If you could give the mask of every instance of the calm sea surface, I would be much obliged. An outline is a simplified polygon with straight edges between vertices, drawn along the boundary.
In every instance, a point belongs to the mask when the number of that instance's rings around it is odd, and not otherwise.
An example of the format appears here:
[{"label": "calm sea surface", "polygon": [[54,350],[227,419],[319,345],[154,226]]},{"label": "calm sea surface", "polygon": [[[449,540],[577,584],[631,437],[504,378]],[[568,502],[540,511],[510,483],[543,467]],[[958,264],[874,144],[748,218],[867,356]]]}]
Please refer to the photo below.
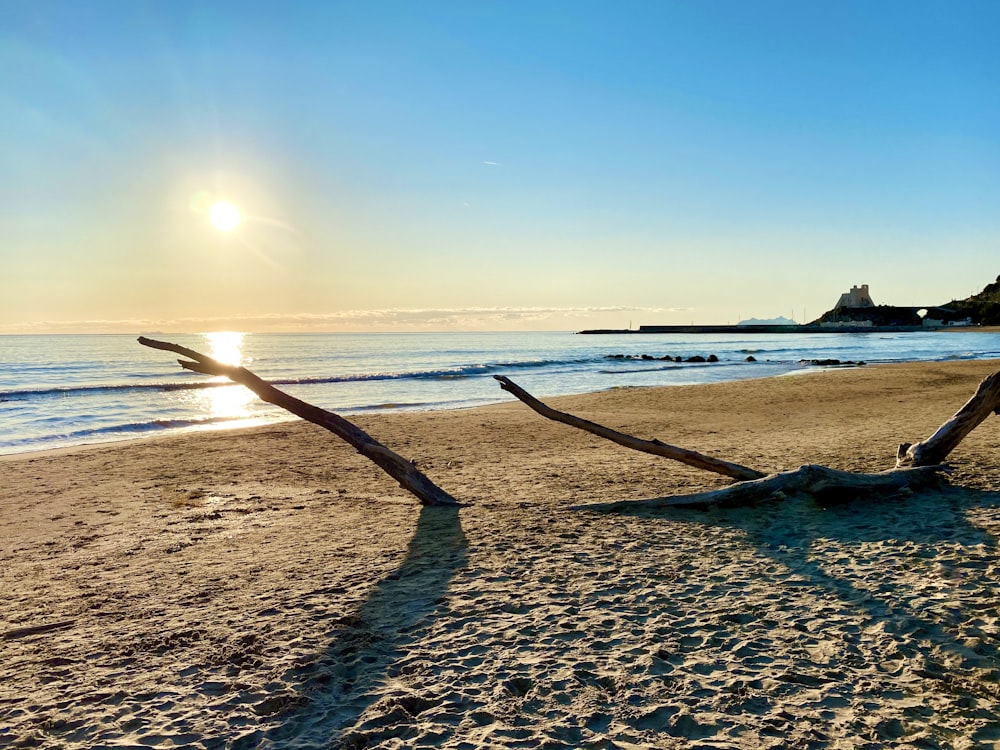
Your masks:
[{"label": "calm sea surface", "polygon": [[[540,397],[627,387],[690,384],[785,375],[808,368],[800,360],[837,359],[872,363],[1000,358],[1000,333],[929,332],[890,334],[579,335],[571,333],[327,334],[246,334],[152,335],[248,368],[292,394],[319,406],[346,414],[372,410],[449,409],[509,400],[491,376],[503,373]],[[285,412],[262,402],[243,387],[181,370],[172,354],[143,347],[131,335],[52,335],[44,336],[0,336],[0,455],[166,433],[276,422],[293,418]],[[717,355],[718,363],[678,363],[657,358]],[[635,359],[643,354],[657,359]]]}]

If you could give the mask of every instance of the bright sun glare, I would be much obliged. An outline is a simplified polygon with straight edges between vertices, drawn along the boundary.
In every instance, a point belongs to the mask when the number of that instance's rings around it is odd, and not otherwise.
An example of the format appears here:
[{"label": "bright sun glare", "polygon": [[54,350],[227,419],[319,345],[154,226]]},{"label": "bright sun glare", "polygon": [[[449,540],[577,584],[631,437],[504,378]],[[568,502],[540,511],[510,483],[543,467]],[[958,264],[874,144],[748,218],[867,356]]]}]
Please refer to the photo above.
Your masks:
[{"label": "bright sun glare", "polygon": [[233,205],[227,202],[217,202],[209,209],[209,218],[212,224],[218,229],[225,232],[233,231],[240,224],[241,218],[239,210]]}]

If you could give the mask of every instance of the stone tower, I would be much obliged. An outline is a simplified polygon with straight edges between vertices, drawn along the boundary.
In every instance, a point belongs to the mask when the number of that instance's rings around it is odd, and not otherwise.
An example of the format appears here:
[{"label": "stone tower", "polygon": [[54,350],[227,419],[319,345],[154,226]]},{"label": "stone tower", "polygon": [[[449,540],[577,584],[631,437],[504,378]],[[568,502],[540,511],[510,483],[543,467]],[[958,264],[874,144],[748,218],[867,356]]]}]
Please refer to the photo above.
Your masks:
[{"label": "stone tower", "polygon": [[843,307],[854,308],[874,307],[875,305],[869,293],[869,288],[867,284],[863,284],[859,287],[854,285],[849,292],[842,294],[834,309]]}]

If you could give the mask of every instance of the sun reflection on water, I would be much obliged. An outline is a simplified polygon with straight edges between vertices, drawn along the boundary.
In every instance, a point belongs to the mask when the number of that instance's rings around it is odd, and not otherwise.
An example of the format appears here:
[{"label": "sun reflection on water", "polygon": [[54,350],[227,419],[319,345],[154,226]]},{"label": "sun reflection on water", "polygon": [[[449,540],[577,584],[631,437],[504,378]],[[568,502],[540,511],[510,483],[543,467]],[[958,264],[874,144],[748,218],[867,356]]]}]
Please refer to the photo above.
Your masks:
[{"label": "sun reflection on water", "polygon": [[[235,420],[252,416],[250,405],[257,396],[245,386],[234,384],[209,388],[200,391],[199,396],[211,418],[215,420]],[[203,334],[209,347],[209,356],[223,363],[238,366],[243,364],[243,333],[226,331]],[[230,382],[225,377],[214,377],[211,382]]]}]

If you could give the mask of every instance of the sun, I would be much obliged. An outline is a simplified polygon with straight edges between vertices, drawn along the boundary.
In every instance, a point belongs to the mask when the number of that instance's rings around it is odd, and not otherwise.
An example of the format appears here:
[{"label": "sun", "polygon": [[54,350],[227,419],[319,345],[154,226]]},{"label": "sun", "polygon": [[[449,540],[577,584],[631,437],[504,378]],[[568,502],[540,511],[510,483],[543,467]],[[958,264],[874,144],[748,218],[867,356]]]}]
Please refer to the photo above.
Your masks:
[{"label": "sun", "polygon": [[229,232],[235,230],[239,225],[241,221],[241,215],[238,209],[232,204],[228,202],[218,202],[211,206],[209,213],[209,218],[212,224],[219,230],[225,232]]}]

